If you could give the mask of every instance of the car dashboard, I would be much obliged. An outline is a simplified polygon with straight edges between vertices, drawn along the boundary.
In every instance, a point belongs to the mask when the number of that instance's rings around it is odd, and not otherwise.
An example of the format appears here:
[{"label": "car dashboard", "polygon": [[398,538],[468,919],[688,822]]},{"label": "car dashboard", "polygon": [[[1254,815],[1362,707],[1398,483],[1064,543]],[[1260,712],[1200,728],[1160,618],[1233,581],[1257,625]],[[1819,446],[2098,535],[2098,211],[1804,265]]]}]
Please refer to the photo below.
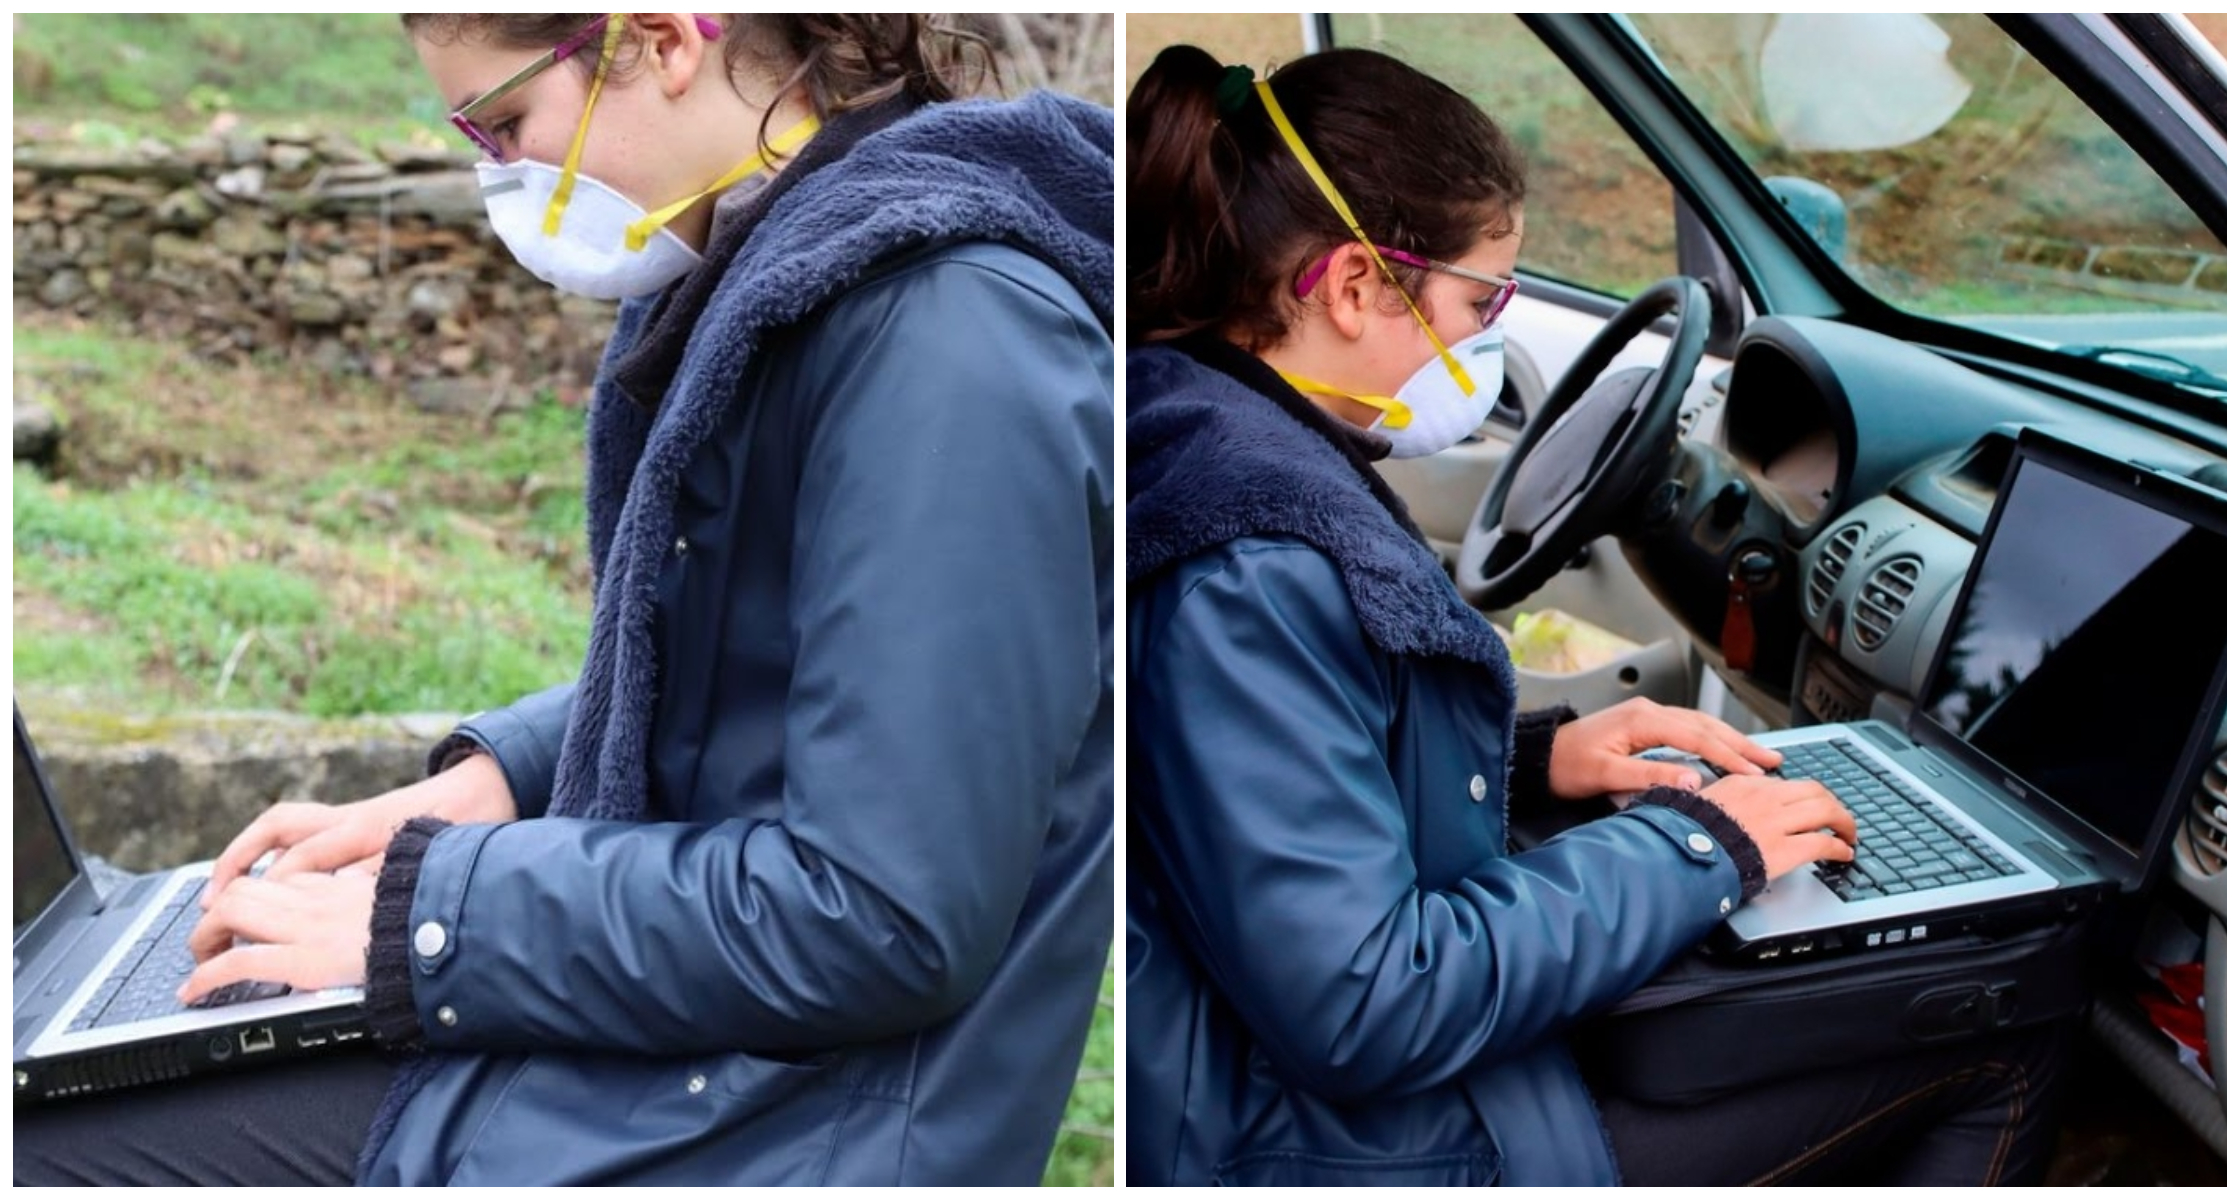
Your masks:
[{"label": "car dashboard", "polygon": [[1724,384],[1723,419],[1711,443],[1749,492],[1753,526],[1780,564],[1771,602],[1791,605],[1802,643],[1785,680],[1758,673],[1757,685],[1788,694],[1791,724],[1867,717],[1877,695],[1902,707],[1919,694],[2022,427],[2030,426],[2138,465],[2225,488],[2222,454],[2106,412],[1983,373],[1916,346],[1833,322],[1781,317],[1758,321],[1744,336]]}]

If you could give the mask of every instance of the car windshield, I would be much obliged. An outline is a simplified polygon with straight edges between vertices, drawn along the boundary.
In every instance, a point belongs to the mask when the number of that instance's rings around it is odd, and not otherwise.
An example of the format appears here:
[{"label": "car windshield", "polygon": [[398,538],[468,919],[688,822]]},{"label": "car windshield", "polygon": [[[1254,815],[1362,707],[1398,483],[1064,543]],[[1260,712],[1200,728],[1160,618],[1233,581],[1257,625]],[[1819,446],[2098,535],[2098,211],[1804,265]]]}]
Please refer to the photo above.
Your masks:
[{"label": "car windshield", "polygon": [[1989,19],[1978,15],[1866,14],[1699,15],[1630,14],[1635,33],[1676,84],[1822,248],[1858,283],[1895,308],[2099,360],[2222,400],[2227,377],[2225,245],[2118,135]]}]

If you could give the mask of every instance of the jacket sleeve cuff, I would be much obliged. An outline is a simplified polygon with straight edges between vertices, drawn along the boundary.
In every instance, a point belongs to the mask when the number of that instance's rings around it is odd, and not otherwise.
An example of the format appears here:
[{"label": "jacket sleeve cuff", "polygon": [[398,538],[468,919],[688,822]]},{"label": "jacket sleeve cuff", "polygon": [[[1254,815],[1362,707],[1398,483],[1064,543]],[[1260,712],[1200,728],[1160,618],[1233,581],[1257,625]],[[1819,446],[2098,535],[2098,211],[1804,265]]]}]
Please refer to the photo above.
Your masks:
[{"label": "jacket sleeve cuff", "polygon": [[1743,899],[1747,901],[1766,890],[1767,882],[1764,860],[1758,848],[1736,821],[1716,803],[1696,793],[1676,788],[1660,786],[1645,791],[1635,803],[1668,807],[1697,822],[1726,852],[1735,865],[1740,877]]},{"label": "jacket sleeve cuff", "polygon": [[492,756],[503,774],[515,803],[518,818],[540,818],[548,809],[575,686],[572,682],[527,696],[511,705],[479,713],[463,721],[455,731],[434,746],[427,759],[427,772],[432,776],[479,752]]},{"label": "jacket sleeve cuff", "polygon": [[377,882],[367,953],[365,1001],[370,1029],[377,1041],[394,1046],[412,1045],[421,1039],[422,1029],[413,997],[409,925],[422,862],[433,838],[450,824],[437,818],[423,817],[407,821],[389,842]]},{"label": "jacket sleeve cuff", "polygon": [[1553,800],[1549,782],[1553,745],[1557,730],[1578,716],[1567,704],[1553,707],[1522,713],[1516,717],[1509,777],[1509,797],[1512,808],[1526,810],[1551,804]]}]

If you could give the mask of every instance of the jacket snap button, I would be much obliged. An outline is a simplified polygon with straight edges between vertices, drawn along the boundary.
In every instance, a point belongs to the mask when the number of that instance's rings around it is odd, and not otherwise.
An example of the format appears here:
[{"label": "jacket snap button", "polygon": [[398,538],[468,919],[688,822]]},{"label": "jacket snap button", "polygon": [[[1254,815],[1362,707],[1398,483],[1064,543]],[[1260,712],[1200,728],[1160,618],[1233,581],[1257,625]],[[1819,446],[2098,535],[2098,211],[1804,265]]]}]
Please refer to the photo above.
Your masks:
[{"label": "jacket snap button", "polygon": [[1687,843],[1690,849],[1699,854],[1710,854],[1715,847],[1713,840],[1708,836],[1702,833],[1695,833],[1688,836]]},{"label": "jacket snap button", "polygon": [[706,1080],[704,1075],[694,1075],[688,1082],[687,1087],[688,1093],[697,1095],[706,1089]]},{"label": "jacket snap button", "polygon": [[1732,911],[1733,905],[1731,898],[1722,898],[1719,905],[1719,911],[1721,915],[1726,915]]},{"label": "jacket snap button", "polygon": [[1487,796],[1488,790],[1487,782],[1483,774],[1473,775],[1469,783],[1469,793],[1473,802],[1483,802]]},{"label": "jacket snap button", "polygon": [[677,555],[681,556],[687,553],[689,548],[688,540],[684,537],[680,536],[674,541],[674,551]]},{"label": "jacket snap button", "polygon": [[435,1014],[439,1023],[446,1027],[455,1026],[458,1018],[455,1009],[449,1006],[441,1006]]},{"label": "jacket snap button", "polygon": [[447,935],[444,927],[434,921],[427,921],[417,928],[413,937],[414,950],[422,958],[431,959],[441,954],[447,945]]}]

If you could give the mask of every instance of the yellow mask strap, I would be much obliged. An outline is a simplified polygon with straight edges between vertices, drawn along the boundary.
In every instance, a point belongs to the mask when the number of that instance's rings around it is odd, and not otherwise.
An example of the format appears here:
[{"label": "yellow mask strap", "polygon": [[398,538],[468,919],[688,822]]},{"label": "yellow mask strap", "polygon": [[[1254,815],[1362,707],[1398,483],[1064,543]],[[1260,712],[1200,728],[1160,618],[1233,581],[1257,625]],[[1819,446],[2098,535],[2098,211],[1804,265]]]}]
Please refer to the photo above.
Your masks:
[{"label": "yellow mask strap", "polygon": [[553,237],[558,235],[564,210],[572,196],[592,112],[620,42],[625,22],[618,14],[608,17],[600,56],[582,116],[562,168],[561,177],[547,206],[542,229],[544,236]]},{"label": "yellow mask strap", "polygon": [[[1347,203],[1312,155],[1278,104],[1271,85],[1266,80],[1255,80],[1254,86],[1275,127],[1292,154],[1379,267],[1387,282],[1402,296],[1410,311],[1437,350],[1442,361],[1465,395],[1474,395],[1477,389],[1466,371],[1434,331],[1405,288],[1400,285],[1389,264],[1363,229]],[[1405,427],[1404,418],[1398,424],[1389,414],[1385,424],[1396,429]],[[1356,396],[1361,401],[1380,408],[1373,400]],[[1328,393],[1334,389],[1319,388]]]},{"label": "yellow mask strap", "polygon": [[723,190],[774,164],[776,160],[789,154],[810,140],[822,128],[819,120],[812,115],[788,129],[702,191],[655,211],[628,226],[625,232],[625,247],[633,252],[642,250],[652,235],[703,198]]},{"label": "yellow mask strap", "polygon": [[1393,397],[1352,392],[1278,369],[1279,376],[1301,393],[1315,393],[1339,396],[1378,410],[1384,414],[1381,427],[1398,431],[1407,428],[1412,422],[1412,410],[1404,403]]}]

